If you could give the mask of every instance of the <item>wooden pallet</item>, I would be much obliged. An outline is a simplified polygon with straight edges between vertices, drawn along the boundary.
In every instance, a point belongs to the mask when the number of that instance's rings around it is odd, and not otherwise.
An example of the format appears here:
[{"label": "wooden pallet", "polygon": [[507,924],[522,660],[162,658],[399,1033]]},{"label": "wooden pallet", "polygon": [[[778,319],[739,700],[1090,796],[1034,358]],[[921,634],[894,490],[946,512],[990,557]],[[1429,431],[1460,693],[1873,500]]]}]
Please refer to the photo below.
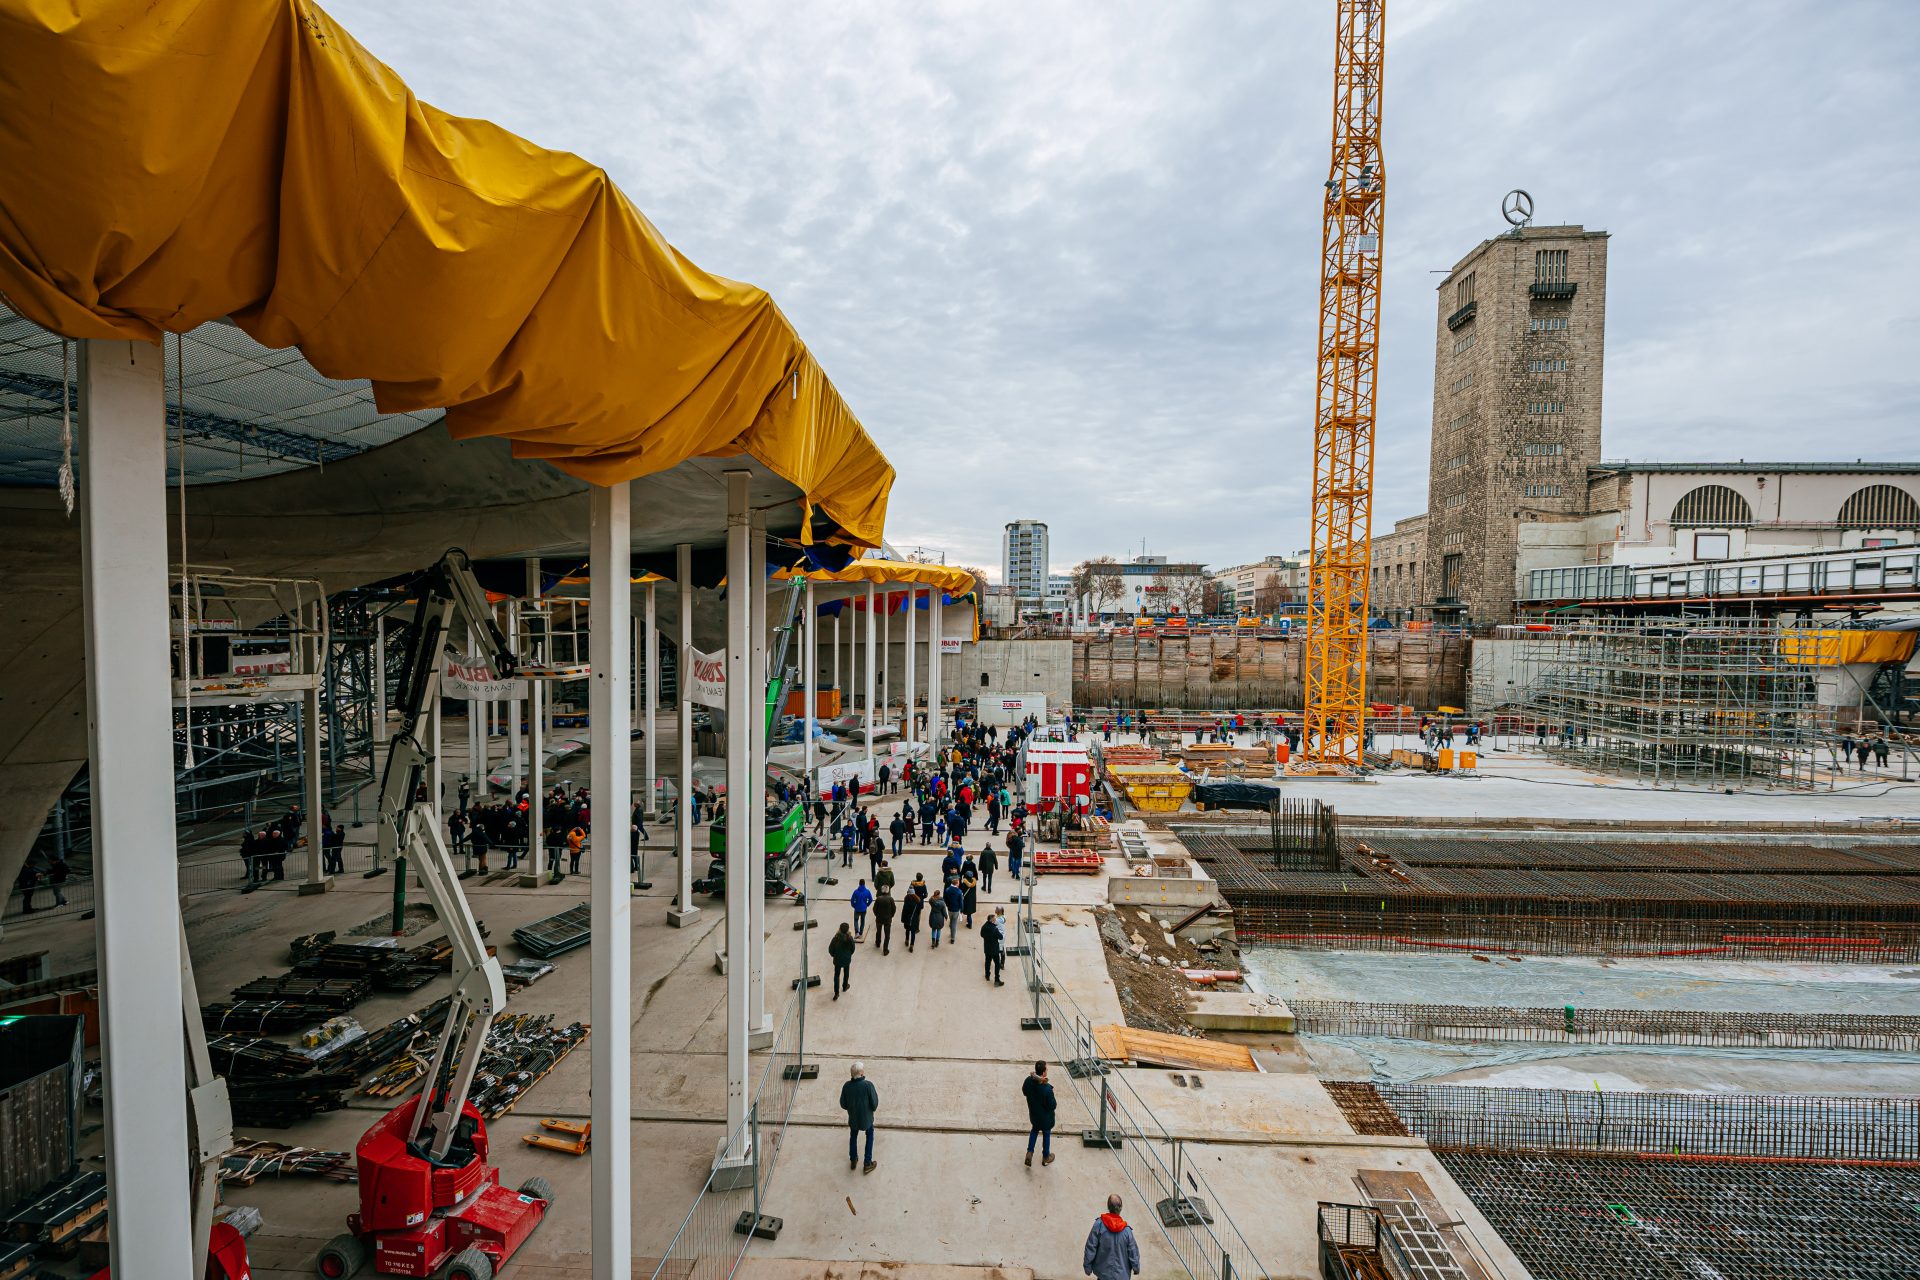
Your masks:
[{"label": "wooden pallet", "polygon": [[1154,1032],[1115,1024],[1094,1026],[1093,1032],[1097,1049],[1104,1059],[1125,1064],[1197,1070],[1258,1071],[1251,1050],[1244,1046],[1199,1038]]},{"label": "wooden pallet", "polygon": [[1036,874],[1075,874],[1098,875],[1104,870],[1104,860],[1098,853],[1077,851],[1039,851],[1034,854],[1033,863]]}]

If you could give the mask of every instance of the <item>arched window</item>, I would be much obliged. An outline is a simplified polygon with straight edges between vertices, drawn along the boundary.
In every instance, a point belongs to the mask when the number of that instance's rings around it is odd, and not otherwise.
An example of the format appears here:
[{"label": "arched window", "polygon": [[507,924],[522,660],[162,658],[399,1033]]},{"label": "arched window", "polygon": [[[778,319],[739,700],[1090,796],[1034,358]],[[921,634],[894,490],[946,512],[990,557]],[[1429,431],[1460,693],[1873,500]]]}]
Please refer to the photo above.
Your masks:
[{"label": "arched window", "polygon": [[1840,509],[1838,520],[1841,525],[1862,528],[1920,528],[1920,501],[1903,489],[1889,484],[1878,484],[1862,488],[1849,497]]},{"label": "arched window", "polygon": [[1746,526],[1752,522],[1751,508],[1747,500],[1733,489],[1719,485],[1702,485],[1690,491],[1675,504],[1670,517],[1671,525]]}]

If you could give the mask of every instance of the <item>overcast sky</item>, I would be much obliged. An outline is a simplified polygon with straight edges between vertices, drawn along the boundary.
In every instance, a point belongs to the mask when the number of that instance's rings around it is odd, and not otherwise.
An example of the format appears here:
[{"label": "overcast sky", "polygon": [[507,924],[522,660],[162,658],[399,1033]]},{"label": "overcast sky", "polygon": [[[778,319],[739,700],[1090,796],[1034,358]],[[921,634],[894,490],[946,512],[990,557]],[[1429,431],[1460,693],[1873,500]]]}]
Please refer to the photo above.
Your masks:
[{"label": "overcast sky", "polygon": [[[888,534],[998,571],[1001,526],[1014,517],[1048,521],[1057,572],[1092,554],[1161,553],[1224,565],[1300,548],[1306,540],[1320,197],[1328,156],[1334,0],[944,4],[745,0],[684,4],[333,0],[330,9],[430,102],[601,163],[669,238],[705,268],[769,288],[898,470]],[[1635,459],[1920,459],[1920,2],[1398,0],[1388,9],[1386,275],[1375,530],[1425,508],[1437,273],[1498,230],[1501,194],[1527,187],[1539,220],[1611,231],[1605,454]]]}]

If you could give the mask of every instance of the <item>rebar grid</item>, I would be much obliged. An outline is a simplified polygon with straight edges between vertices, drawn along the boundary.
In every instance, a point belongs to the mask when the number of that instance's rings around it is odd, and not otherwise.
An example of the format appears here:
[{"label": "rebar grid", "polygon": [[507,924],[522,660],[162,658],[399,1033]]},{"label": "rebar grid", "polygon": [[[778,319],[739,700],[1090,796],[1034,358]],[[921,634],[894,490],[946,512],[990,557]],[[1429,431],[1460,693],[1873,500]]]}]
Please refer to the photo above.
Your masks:
[{"label": "rebar grid", "polygon": [[1384,1036],[1439,1041],[1509,1041],[1551,1043],[1677,1045],[1682,1046],[1845,1049],[1920,1053],[1920,1017],[1893,1015],[1717,1012],[1642,1009],[1522,1008],[1309,1000],[1290,1000],[1289,1005],[1300,1034]]},{"label": "rebar grid", "polygon": [[1814,790],[1818,710],[1813,668],[1782,655],[1781,630],[1773,620],[1754,616],[1716,616],[1706,620],[1677,617],[1578,618],[1541,630],[1515,628],[1524,713],[1545,726],[1538,739],[1560,757],[1590,768],[1659,784],[1763,785],[1796,790]]},{"label": "rebar grid", "polygon": [[1356,1134],[1367,1136],[1410,1137],[1408,1129],[1371,1082],[1322,1080],[1321,1084],[1338,1106]]},{"label": "rebar grid", "polygon": [[1766,1165],[1674,1161],[1532,1152],[1511,1154],[1442,1150],[1439,1160],[1534,1276],[1589,1280],[1824,1280],[1908,1280],[1920,1272],[1920,1169],[1821,1165]]},{"label": "rebar grid", "polygon": [[1436,1148],[1627,1153],[1665,1157],[1705,1156],[1774,1161],[1864,1161],[1920,1164],[1920,1097],[1905,1095],[1793,1095],[1624,1092],[1380,1083],[1375,1087],[1411,1132]]}]

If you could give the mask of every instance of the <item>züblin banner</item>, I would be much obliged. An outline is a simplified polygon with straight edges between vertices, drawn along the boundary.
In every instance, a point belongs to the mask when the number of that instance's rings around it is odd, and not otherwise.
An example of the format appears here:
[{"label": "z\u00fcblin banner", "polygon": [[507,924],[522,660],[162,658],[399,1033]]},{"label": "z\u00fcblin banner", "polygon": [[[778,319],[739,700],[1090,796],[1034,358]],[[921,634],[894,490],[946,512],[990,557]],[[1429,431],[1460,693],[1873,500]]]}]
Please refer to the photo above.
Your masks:
[{"label": "z\u00fcblin banner", "polygon": [[525,695],[525,681],[517,678],[502,679],[496,675],[489,664],[482,660],[462,658],[449,653],[444,655],[441,681],[443,694],[451,699],[487,702],[511,700]]},{"label": "z\u00fcblin banner", "polygon": [[724,652],[705,653],[689,646],[688,677],[686,684],[686,697],[692,703],[724,710],[726,699],[726,657]]}]

